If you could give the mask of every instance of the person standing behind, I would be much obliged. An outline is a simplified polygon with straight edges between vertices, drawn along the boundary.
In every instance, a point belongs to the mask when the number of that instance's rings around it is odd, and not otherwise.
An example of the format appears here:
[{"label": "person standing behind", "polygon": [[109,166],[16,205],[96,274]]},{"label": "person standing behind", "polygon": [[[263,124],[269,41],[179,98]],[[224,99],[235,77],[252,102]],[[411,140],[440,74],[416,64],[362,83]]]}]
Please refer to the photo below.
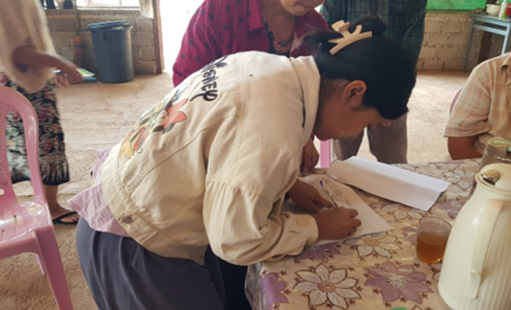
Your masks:
[{"label": "person standing behind", "polygon": [[[374,16],[380,18],[387,26],[385,34],[403,43],[408,50],[413,61],[417,63],[423,42],[425,17],[427,0],[326,0],[321,9],[321,14],[330,25],[340,20],[355,21],[367,16]],[[407,137],[406,114],[395,120],[391,126],[376,128],[367,128],[367,133],[371,153],[381,162],[388,163],[407,163]],[[334,140],[333,145],[337,158],[343,160],[356,155],[360,147],[364,134],[363,132],[356,137]]]},{"label": "person standing behind", "polygon": [[[49,80],[54,77],[56,82],[59,86],[67,86],[71,83],[82,81],[80,73],[75,69],[75,65],[56,54],[50,37],[45,15],[39,0],[8,0],[1,3],[0,16],[0,85],[12,88],[24,95],[31,103],[38,115],[39,127],[39,160],[44,190],[53,222],[63,224],[76,224],[79,218],[77,214],[61,207],[57,200],[58,186],[69,181],[69,170],[65,151],[64,136],[57,107],[55,94]],[[30,180],[28,164],[26,156],[23,125],[21,119],[12,112],[7,115],[8,128],[7,129],[8,157],[12,182],[16,183],[21,181]],[[60,74],[54,75],[54,69],[60,69]]]},{"label": "person standing behind", "polygon": [[233,0],[205,0],[192,17],[183,38],[180,50],[173,66],[173,80],[174,86],[178,85],[187,77],[209,63],[223,56],[245,51],[259,51],[295,57],[310,55],[310,51],[302,47],[297,47],[297,41],[313,28],[329,29],[328,24],[314,8],[322,4],[325,0],[247,0],[243,1]]},{"label": "person standing behind", "polygon": [[[329,29],[329,25],[315,9],[326,0],[205,0],[191,19],[182,41],[181,48],[173,67],[173,82],[176,87],[189,75],[222,56],[247,51],[259,51],[291,57],[306,56],[312,54],[304,47],[299,47],[298,40],[314,28]],[[319,159],[319,155],[311,138],[303,148],[301,170],[305,173],[312,172]]]}]

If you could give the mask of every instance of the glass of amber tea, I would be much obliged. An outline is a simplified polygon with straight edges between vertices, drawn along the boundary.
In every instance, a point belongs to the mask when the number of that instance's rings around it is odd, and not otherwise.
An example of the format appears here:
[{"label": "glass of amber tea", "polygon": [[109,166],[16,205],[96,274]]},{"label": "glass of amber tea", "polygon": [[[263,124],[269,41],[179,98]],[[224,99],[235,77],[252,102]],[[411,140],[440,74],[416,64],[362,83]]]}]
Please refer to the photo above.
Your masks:
[{"label": "glass of amber tea", "polygon": [[432,216],[430,217],[423,217],[419,222],[419,231],[417,235],[417,246],[416,244],[417,255],[420,260],[429,264],[434,264],[442,261],[447,242],[452,226],[445,220],[439,217]]}]

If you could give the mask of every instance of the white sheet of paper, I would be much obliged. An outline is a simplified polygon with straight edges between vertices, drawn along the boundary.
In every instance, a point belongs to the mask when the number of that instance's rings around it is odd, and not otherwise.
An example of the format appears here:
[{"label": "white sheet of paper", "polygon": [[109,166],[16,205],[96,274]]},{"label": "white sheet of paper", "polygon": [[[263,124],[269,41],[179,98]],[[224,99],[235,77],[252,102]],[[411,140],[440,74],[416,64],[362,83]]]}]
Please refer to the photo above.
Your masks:
[{"label": "white sheet of paper", "polygon": [[338,160],[333,163],[327,172],[330,177],[342,183],[352,185],[374,195],[378,196],[422,210],[427,211],[436,201],[441,193],[446,190],[450,183],[445,181],[416,173],[386,164],[370,160],[357,157],[352,157],[343,161]]},{"label": "white sheet of paper", "polygon": [[[351,234],[348,238],[358,237],[367,234],[383,232],[394,229],[373,210],[349,187],[333,180],[326,175],[309,175],[299,179],[302,181],[312,185],[318,190],[323,197],[330,200],[335,205],[339,207],[351,208],[357,210],[359,214],[358,214],[357,218],[361,220],[362,224],[352,236]],[[307,213],[307,212],[297,207],[292,201],[288,201],[283,207],[283,211],[288,211],[294,213]],[[314,244],[317,245],[332,242],[333,240],[319,240]]]}]

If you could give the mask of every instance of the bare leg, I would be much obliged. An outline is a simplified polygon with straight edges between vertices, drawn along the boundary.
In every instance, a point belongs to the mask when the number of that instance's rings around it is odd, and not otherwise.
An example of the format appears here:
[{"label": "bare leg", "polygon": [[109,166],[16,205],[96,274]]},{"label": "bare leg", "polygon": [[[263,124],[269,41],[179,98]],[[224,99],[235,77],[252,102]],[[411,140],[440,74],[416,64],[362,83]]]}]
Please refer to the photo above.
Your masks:
[{"label": "bare leg", "polygon": [[[58,186],[43,185],[45,193],[52,219],[54,219],[67,213],[72,212],[62,207],[61,207],[57,200]],[[78,215],[74,214],[61,219],[62,222],[67,223],[76,223],[80,217]]]}]

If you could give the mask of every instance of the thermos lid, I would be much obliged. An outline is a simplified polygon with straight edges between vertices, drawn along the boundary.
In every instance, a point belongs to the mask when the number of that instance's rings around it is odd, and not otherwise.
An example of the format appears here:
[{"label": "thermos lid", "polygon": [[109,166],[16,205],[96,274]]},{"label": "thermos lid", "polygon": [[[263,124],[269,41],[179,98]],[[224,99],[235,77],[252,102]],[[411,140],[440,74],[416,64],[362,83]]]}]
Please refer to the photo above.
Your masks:
[{"label": "thermos lid", "polygon": [[481,181],[497,189],[505,191],[511,191],[511,164],[495,163],[493,164],[489,164],[484,167],[479,174]]}]

